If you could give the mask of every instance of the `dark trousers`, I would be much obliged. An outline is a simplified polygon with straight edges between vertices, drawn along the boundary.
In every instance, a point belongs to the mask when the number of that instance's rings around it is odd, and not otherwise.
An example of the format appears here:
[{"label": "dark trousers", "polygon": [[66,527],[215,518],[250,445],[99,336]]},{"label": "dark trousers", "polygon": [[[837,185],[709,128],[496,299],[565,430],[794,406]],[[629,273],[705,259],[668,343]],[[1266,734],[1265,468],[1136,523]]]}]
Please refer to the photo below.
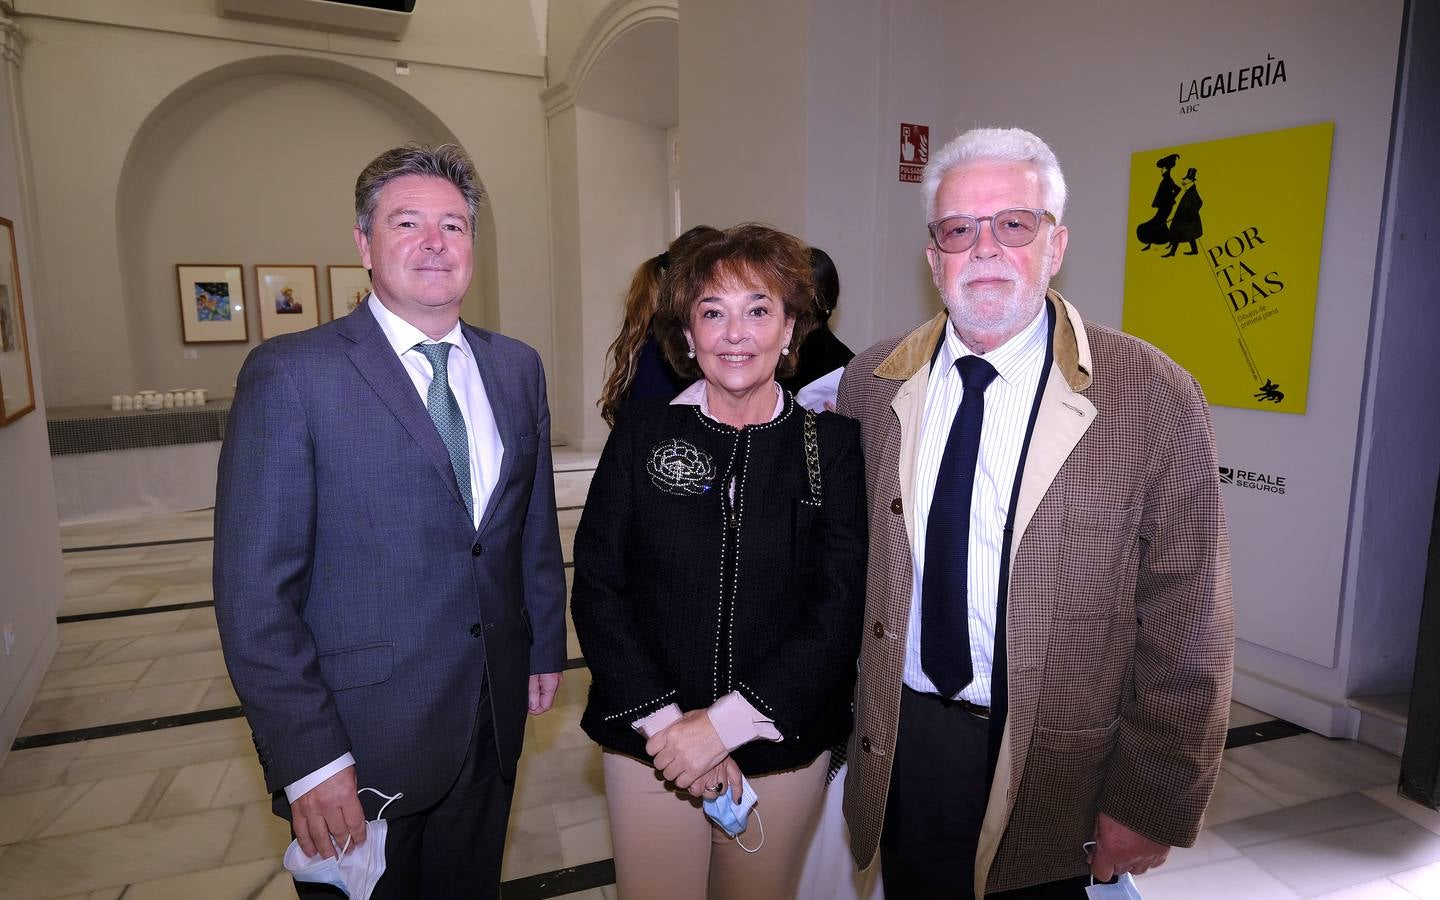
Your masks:
[{"label": "dark trousers", "polygon": [[[887,900],[930,900],[934,898],[969,898],[973,889],[975,856],[991,783],[987,756],[991,723],[938,696],[920,693],[902,688],[900,719],[880,851]],[[1088,878],[1078,878],[989,895],[995,900],[1084,900]]]},{"label": "dark trousers", "polygon": [[[430,808],[402,817],[387,817],[386,870],[373,892],[371,900],[417,900],[421,898],[497,898],[507,823],[514,785],[500,774],[489,701],[485,690],[477,715],[475,731],[457,779],[445,796]],[[296,881],[297,894],[303,898],[339,897],[344,895],[333,888]],[[375,785],[390,794],[404,786]],[[416,765],[424,765],[424,758],[417,758]]]}]

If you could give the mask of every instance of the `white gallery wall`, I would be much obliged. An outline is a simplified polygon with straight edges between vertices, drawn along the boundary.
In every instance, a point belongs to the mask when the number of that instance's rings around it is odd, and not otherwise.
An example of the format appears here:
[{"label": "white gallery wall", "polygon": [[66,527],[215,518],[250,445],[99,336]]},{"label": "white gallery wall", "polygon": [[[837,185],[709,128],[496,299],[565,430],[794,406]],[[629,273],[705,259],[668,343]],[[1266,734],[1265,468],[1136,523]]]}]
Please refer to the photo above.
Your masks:
[{"label": "white gallery wall", "polygon": [[628,285],[637,265],[659,253],[672,236],[671,188],[674,160],[669,151],[677,122],[677,32],[675,0],[589,0],[554,7],[549,24],[549,84],[542,96],[547,114],[556,364],[551,385],[552,433],[575,449],[600,449],[609,433],[596,405],[603,385],[608,347],[620,328]]},{"label": "white gallery wall", "polygon": [[56,612],[63,592],[55,498],[49,474],[49,446],[46,432],[45,393],[39,369],[43,351],[36,326],[37,312],[45,307],[46,294],[34,268],[33,209],[27,199],[28,176],[18,80],[23,80],[23,49],[12,29],[13,22],[0,11],[0,145],[0,216],[13,221],[20,271],[18,280],[24,302],[37,409],[0,429],[0,627],[9,627],[14,637],[13,647],[0,647],[0,762],[4,759],[57,646]]},{"label": "white gallery wall", "polygon": [[[128,330],[134,383],[117,384],[112,392],[202,386],[218,397],[232,396],[235,377],[246,354],[261,340],[257,313],[261,301],[253,265],[315,265],[319,300],[328,300],[327,265],[359,265],[359,256],[352,237],[354,178],[380,152],[411,140],[444,141],[404,111],[347,82],[286,72],[228,78],[177,105],[148,131],[133,152],[118,194],[126,225],[119,232],[124,323]],[[162,302],[176,293],[175,264],[243,263],[250,342],[191,347],[197,358],[185,358],[176,303]],[[477,272],[494,269],[494,242],[477,250]],[[329,302],[322,302],[321,322],[329,318]]]},{"label": "white gallery wall", "polygon": [[[1354,516],[1367,498],[1354,479],[1358,452],[1375,437],[1361,427],[1363,388],[1379,363],[1369,350],[1403,3],[1390,0],[1360,6],[1339,2],[1217,0],[1201,15],[1181,1],[1101,6],[1038,0],[1011,16],[974,2],[887,0],[863,12],[834,0],[799,0],[781,5],[742,0],[720,10],[699,1],[681,5],[681,125],[688,145],[682,177],[686,223],[759,216],[832,251],[842,276],[839,334],[856,348],[911,327],[940,309],[923,261],[924,225],[919,186],[898,181],[898,124],[929,124],[932,151],[966,127],[1019,124],[1044,136],[1056,150],[1070,181],[1070,246],[1057,285],[1090,319],[1117,327],[1121,321],[1130,155],[1138,150],[1329,121],[1335,125],[1307,415],[1299,416],[1214,407],[1221,464],[1286,477],[1284,496],[1227,487],[1238,622],[1236,698],[1327,734],[1354,734],[1359,719],[1345,701],[1358,690],[1407,690],[1414,649],[1377,661],[1367,654],[1365,684],[1352,683],[1354,623],[1418,615],[1419,597],[1364,593],[1357,548],[1366,540],[1384,542],[1384,529],[1415,524]],[[1266,88],[1207,99],[1182,115],[1178,88],[1192,79],[1267,62],[1284,59],[1288,80]],[[1384,558],[1386,567],[1424,568],[1422,557]]]},{"label": "white gallery wall", "polygon": [[[37,197],[43,198],[39,239],[52,302],[40,317],[40,334],[55,345],[47,370],[52,405],[95,403],[126,389],[217,385],[217,395],[227,395],[240,351],[199,344],[194,360],[183,357],[178,342],[178,300],[172,285],[175,257],[159,268],[163,249],[141,260],[129,243],[167,238],[158,222],[149,238],[137,238],[126,178],[160,188],[163,202],[184,201],[185,185],[205,176],[207,152],[230,183],[211,186],[207,198],[244,201],[205,212],[215,223],[203,262],[244,262],[250,288],[253,263],[353,263],[347,219],[358,168],[393,139],[454,138],[471,153],[488,196],[494,251],[481,253],[467,318],[529,342],[553,366],[544,116],[538,97],[544,75],[531,5],[524,0],[478,4],[457,0],[433,0],[402,42],[338,36],[219,18],[210,0],[172,0],[160,5],[122,5],[92,0],[21,1],[20,20],[30,43],[25,93]],[[175,135],[176,173],[155,172],[167,149],[147,142],[157,131]],[[285,209],[256,210],[281,196],[296,211],[289,226]],[[271,237],[255,236],[257,220],[273,222]],[[200,253],[202,240],[186,239],[184,252]],[[172,320],[163,336],[150,323]],[[143,323],[131,314],[137,304],[147,311]],[[199,131],[178,136],[187,120]],[[408,75],[397,72],[397,61],[408,62]],[[236,88],[226,82],[260,77]]]},{"label": "white gallery wall", "polygon": [[578,252],[582,277],[580,327],[586,336],[575,361],[581,405],[578,429],[572,423],[572,443],[598,449],[609,432],[595,404],[603,385],[608,346],[622,324],[624,299],[631,277],[638,265],[663,250],[668,242],[667,223],[668,196],[665,132],[662,128],[604,114],[581,106],[576,108],[579,152],[579,246],[563,252]]}]

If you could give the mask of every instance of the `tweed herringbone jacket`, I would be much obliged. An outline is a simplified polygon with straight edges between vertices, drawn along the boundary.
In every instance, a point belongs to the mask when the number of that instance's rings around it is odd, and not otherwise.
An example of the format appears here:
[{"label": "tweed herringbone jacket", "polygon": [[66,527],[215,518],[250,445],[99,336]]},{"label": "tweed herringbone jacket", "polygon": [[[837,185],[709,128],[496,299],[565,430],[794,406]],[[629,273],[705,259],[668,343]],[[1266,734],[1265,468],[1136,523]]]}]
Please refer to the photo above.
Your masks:
[{"label": "tweed herringbone jacket", "polygon": [[[1008,715],[977,853],[975,895],[1085,874],[1088,868],[1081,843],[1090,840],[1098,810],[1150,838],[1176,847],[1193,845],[1218,773],[1228,717],[1234,636],[1228,540],[1220,493],[1212,425],[1203,393],[1191,376],[1152,346],[1106,327],[1083,323],[1076,309],[1051,290],[1055,315],[1053,367],[1045,384],[1017,503],[1006,613]],[[862,422],[870,529],[866,614],[844,804],[856,861],[864,869],[874,860],[883,824],[896,735],[912,586],[913,475],[931,358],[946,322],[944,313],[907,335],[880,343],[853,359],[840,386],[839,411]]]}]

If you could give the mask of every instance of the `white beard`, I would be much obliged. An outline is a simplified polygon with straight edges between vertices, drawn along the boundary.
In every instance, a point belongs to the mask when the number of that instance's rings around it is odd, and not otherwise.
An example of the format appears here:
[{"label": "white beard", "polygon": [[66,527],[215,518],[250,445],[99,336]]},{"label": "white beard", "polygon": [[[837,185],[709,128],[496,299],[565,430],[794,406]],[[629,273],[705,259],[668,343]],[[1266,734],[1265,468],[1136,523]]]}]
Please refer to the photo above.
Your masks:
[{"label": "white beard", "polygon": [[[1033,283],[1022,280],[1018,271],[1005,261],[969,265],[959,273],[950,288],[939,287],[941,297],[947,309],[950,322],[961,336],[995,336],[995,347],[1016,334],[1032,321],[1042,308],[1050,280],[1054,249],[1047,240],[1039,279]],[[1011,287],[966,288],[964,282],[978,275],[997,275],[1011,279]]]}]

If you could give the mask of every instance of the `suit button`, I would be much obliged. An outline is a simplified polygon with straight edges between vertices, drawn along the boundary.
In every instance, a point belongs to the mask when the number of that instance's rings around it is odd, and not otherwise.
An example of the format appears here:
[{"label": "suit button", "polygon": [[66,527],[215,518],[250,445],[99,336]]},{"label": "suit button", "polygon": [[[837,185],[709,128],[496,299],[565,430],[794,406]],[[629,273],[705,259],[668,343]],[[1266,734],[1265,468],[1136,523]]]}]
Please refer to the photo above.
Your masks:
[{"label": "suit button", "polygon": [[867,753],[871,753],[871,744],[870,740],[867,736],[862,738],[860,745],[863,752]]},{"label": "suit button", "polygon": [[900,498],[895,498],[890,505],[891,512],[896,515],[900,515],[902,512],[902,502]]},{"label": "suit button", "polygon": [[483,547],[481,543],[478,542],[473,545],[471,549],[472,555],[477,557],[483,554]]},{"label": "suit button", "polygon": [[884,635],[884,630],[883,623],[877,620],[873,625],[872,631],[876,638],[882,638]]},{"label": "suit button", "polygon": [[470,628],[470,634],[474,637],[481,637],[483,630],[481,623],[474,623]]}]

